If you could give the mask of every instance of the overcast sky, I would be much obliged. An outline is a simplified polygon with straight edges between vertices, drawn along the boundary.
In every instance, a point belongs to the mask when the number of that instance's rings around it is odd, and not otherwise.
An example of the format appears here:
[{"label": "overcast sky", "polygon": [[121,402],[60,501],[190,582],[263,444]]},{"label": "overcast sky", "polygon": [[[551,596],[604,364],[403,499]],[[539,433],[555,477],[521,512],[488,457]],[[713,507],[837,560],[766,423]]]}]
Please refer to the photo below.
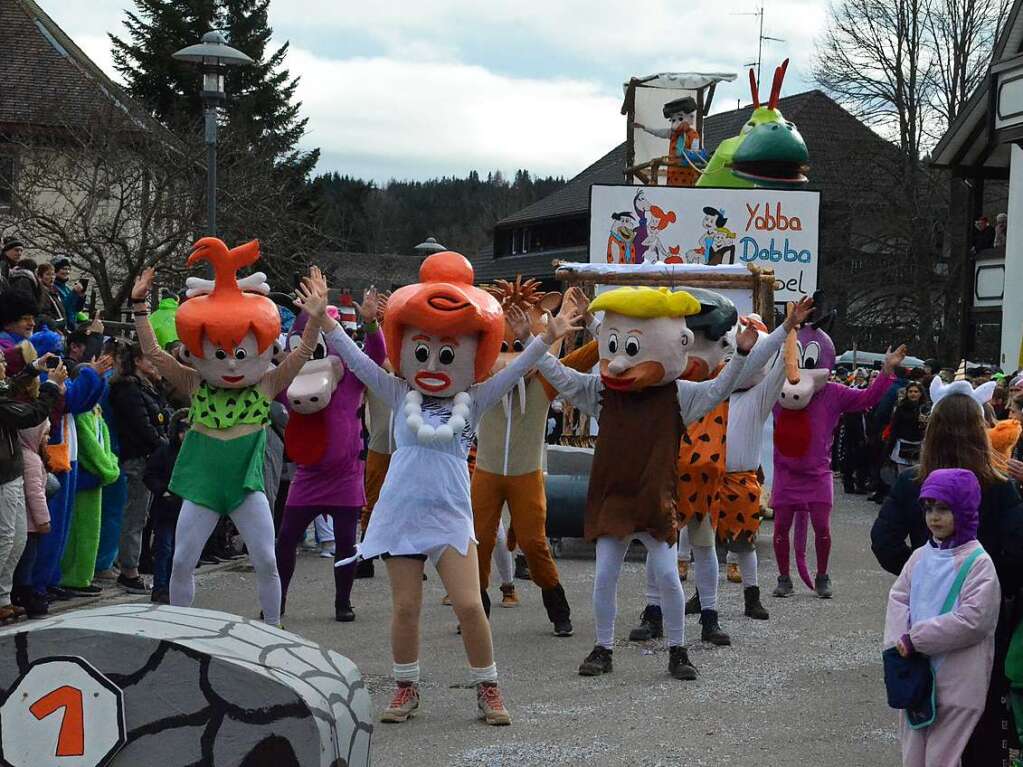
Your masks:
[{"label": "overcast sky", "polygon": [[[624,118],[619,115],[623,80],[662,71],[736,72],[738,81],[718,90],[713,112],[750,101],[744,66],[756,58],[757,24],[755,0],[720,0],[713,2],[578,0],[275,0],[270,7],[275,41],[292,43],[287,65],[302,80],[297,93],[310,124],[306,144],[322,148],[320,171],[333,170],[382,181],[392,178],[424,178],[495,169],[572,176],[625,138]],[[764,43],[764,79],[769,81],[775,65],[786,56],[792,58],[784,94],[808,90],[814,42],[825,27],[827,0],[771,0],[767,5],[765,34],[786,41]],[[122,34],[124,10],[135,5],[129,0],[39,0],[46,10],[89,55],[112,74],[107,33]]]}]

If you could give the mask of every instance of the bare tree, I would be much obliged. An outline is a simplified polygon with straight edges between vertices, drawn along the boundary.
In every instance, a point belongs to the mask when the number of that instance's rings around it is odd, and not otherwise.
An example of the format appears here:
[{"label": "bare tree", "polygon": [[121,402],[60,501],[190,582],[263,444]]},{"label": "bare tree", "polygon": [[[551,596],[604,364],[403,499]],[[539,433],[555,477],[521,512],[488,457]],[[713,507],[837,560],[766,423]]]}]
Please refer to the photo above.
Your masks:
[{"label": "bare tree", "polygon": [[170,134],[142,130],[112,104],[108,109],[45,131],[38,130],[5,137],[17,156],[11,209],[4,217],[5,228],[18,230],[35,251],[50,257],[66,256],[93,281],[106,316],[114,316],[127,299],[135,278],[146,267],[156,267],[166,271],[182,271],[188,246],[196,234],[202,203],[201,180],[189,148]]},{"label": "bare tree", "polygon": [[1010,5],[1009,0],[936,0],[927,20],[928,45],[934,65],[935,85],[932,101],[935,110],[941,118],[937,126],[941,132],[933,138],[938,139],[955,118],[965,103],[986,75],[994,44]]}]

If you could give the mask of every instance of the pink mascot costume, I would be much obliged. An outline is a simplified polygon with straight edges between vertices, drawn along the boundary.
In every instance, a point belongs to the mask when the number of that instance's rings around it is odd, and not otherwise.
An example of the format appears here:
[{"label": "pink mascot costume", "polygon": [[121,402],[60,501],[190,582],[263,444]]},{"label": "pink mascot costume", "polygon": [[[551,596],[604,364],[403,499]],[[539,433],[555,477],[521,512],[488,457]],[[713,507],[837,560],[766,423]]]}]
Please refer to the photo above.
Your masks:
[{"label": "pink mascot costume", "polygon": [[[825,600],[832,595],[828,564],[831,545],[830,518],[833,502],[833,477],[831,465],[831,449],[834,431],[841,416],[846,413],[865,411],[875,406],[895,380],[893,372],[905,356],[905,346],[887,354],[883,371],[867,389],[859,390],[828,381],[836,356],[834,344],[823,328],[833,321],[834,313],[822,315],[815,295],[815,318],[802,326],[797,335],[799,369],[786,382],[774,411],[774,478],[772,502],[775,513],[773,544],[779,571],[778,584],[772,595],[786,598],[794,593],[789,567],[789,532],[794,519],[796,523],[794,539],[797,569],[803,582]],[[817,560],[817,577],[811,580],[806,561],[808,522],[813,525]]]}]

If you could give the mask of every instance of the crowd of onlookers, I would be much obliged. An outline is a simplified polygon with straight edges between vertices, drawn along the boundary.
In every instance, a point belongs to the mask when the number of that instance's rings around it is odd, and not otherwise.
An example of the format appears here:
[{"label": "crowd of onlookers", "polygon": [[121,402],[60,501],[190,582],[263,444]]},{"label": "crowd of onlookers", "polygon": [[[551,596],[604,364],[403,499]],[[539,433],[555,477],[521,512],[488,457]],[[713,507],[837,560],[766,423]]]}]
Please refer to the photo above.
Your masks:
[{"label": "crowd of onlookers", "polygon": [[[71,281],[68,258],[39,263],[26,256],[24,244],[14,237],[3,240],[0,266],[0,474],[0,625],[46,614],[52,601],[99,595],[107,588],[152,595],[153,602],[167,602],[175,523],[181,501],[167,491],[176,452],[187,427],[187,404],[164,386],[160,375],[127,334],[108,333],[102,322],[85,315],[87,280]],[[238,557],[227,521],[203,554],[203,564]]]}]

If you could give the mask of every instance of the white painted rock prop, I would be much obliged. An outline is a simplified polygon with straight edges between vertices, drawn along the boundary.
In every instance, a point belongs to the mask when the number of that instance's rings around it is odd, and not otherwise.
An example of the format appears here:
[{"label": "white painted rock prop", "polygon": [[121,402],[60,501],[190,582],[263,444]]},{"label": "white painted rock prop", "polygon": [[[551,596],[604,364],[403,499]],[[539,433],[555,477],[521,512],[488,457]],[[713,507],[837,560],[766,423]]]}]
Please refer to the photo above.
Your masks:
[{"label": "white painted rock prop", "polygon": [[153,605],[128,604],[74,612],[0,631],[0,763],[14,767],[136,767],[144,764],[165,767],[368,767],[373,723],[370,697],[355,666],[346,658],[291,633],[233,615],[214,611]]}]

